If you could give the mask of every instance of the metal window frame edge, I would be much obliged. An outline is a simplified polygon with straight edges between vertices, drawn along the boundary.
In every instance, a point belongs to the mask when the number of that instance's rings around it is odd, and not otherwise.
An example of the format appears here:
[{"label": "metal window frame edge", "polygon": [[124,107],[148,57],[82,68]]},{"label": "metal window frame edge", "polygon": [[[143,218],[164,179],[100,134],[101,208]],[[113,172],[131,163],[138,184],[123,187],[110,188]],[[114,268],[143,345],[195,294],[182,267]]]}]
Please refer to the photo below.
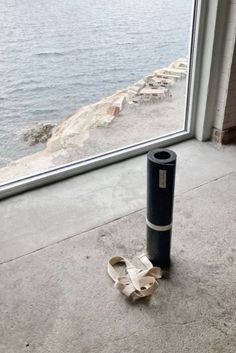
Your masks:
[{"label": "metal window frame edge", "polygon": [[60,166],[60,167],[49,169],[41,173],[33,175],[30,175],[21,179],[13,180],[5,184],[0,184],[0,200],[4,199],[11,196],[49,184],[90,171],[137,156],[145,153],[154,148],[164,147],[178,143],[192,137],[189,132],[181,131],[176,133],[161,137],[161,138],[146,141],[120,149],[114,150],[110,152],[102,154],[78,161]]},{"label": "metal window frame edge", "polygon": [[214,122],[215,112],[215,105],[217,98],[218,90],[215,88],[219,88],[218,83],[215,78],[219,68],[219,62],[223,54],[220,49],[223,44],[224,38],[224,34],[227,24],[226,14],[228,10],[229,2],[224,0],[201,0],[199,3],[199,14],[198,18],[199,22],[198,27],[198,39],[197,41],[194,55],[196,56],[194,59],[196,63],[194,70],[194,85],[191,97],[192,101],[192,109],[191,113],[194,118],[192,122],[191,130],[195,138],[201,141],[206,141],[210,139]]},{"label": "metal window frame edge", "polygon": [[189,50],[190,57],[189,72],[187,79],[187,89],[185,115],[185,124],[183,130],[170,134],[144,141],[92,157],[70,163],[35,174],[29,175],[0,185],[0,200],[40,187],[72,177],[102,167],[130,158],[146,153],[151,149],[173,145],[184,141],[193,137],[195,132],[195,103],[197,96],[194,94],[197,87],[196,81],[199,68],[198,67],[198,61],[199,59],[196,53],[201,43],[198,42],[202,40],[200,28],[201,24],[201,17],[204,15],[205,1],[201,0],[195,0],[194,3],[193,13],[191,46]]},{"label": "metal window frame edge", "polygon": [[185,121],[185,130],[189,132],[193,138],[195,136],[196,121],[197,117],[196,114],[196,110],[198,98],[198,90],[199,82],[198,78],[200,69],[201,69],[199,64],[200,58],[199,52],[202,48],[203,32],[203,24],[205,20],[206,3],[202,0],[195,0],[194,2],[193,17],[191,33],[192,33],[191,46],[189,50],[190,56],[190,68],[188,76],[188,81],[186,100],[185,108],[186,106],[185,116],[188,117]]}]

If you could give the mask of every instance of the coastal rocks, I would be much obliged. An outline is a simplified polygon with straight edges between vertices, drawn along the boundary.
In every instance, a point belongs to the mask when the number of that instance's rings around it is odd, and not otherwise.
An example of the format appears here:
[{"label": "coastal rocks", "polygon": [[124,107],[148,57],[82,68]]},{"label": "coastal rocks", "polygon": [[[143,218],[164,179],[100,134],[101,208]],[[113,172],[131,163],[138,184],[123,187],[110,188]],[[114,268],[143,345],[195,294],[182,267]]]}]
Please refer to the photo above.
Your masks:
[{"label": "coastal rocks", "polygon": [[[133,85],[118,91],[114,94],[99,101],[81,108],[61,122],[57,127],[53,128],[52,124],[42,123],[30,128],[24,132],[24,140],[30,145],[47,141],[44,150],[11,162],[5,167],[1,168],[0,182],[4,182],[8,180],[20,177],[70,162],[79,158],[83,158],[89,155],[97,154],[104,150],[103,145],[109,150],[126,143],[130,139],[135,142],[144,137],[148,139],[153,136],[153,131],[147,132],[150,125],[156,124],[156,133],[162,135],[170,132],[177,131],[182,124],[182,107],[184,103],[182,99],[185,93],[185,84],[179,79],[182,75],[183,81],[186,77],[188,62],[184,57],[170,64],[168,68],[160,69],[155,73],[145,76],[143,80],[137,81]],[[172,90],[174,91],[174,96],[173,105],[167,104]],[[5,165],[5,161],[0,158],[0,164]],[[162,102],[159,109],[158,104],[161,100]],[[116,139],[120,139],[118,145]],[[115,121],[114,126],[110,125]]]},{"label": "coastal rocks", "polygon": [[32,146],[39,143],[46,143],[48,139],[52,136],[52,130],[56,126],[50,123],[40,123],[35,126],[36,127],[31,128],[23,133],[23,140],[28,144],[26,145]]},{"label": "coastal rocks", "polygon": [[89,137],[90,133],[90,129],[96,127],[108,127],[119,113],[120,109],[118,105],[122,106],[124,103],[126,94],[124,91],[120,91],[115,94],[109,97],[105,98],[94,104],[83,107],[73,114],[66,119],[53,131],[53,135],[48,141],[46,148],[48,152],[53,152],[57,151],[61,149],[73,148],[75,147],[82,148],[85,142]]},{"label": "coastal rocks", "polygon": [[144,82],[147,83],[156,76],[154,75],[156,74],[150,74],[152,75],[148,75],[144,77]]},{"label": "coastal rocks", "polygon": [[113,106],[116,107],[120,108],[119,109],[119,112],[122,111],[127,101],[127,94],[125,94],[118,96],[118,98],[113,102]]},{"label": "coastal rocks", "polygon": [[107,127],[111,124],[115,117],[117,117],[119,114],[123,109],[127,101],[126,96],[126,95],[123,91],[123,94],[118,93],[118,98],[113,101],[112,105],[109,106],[107,110],[107,115],[100,117],[97,121],[96,126],[99,127]]},{"label": "coastal rocks", "polygon": [[111,115],[116,117],[116,115],[117,117],[120,111],[120,108],[116,106],[111,105],[113,106],[108,107],[107,112],[108,115]]},{"label": "coastal rocks", "polygon": [[138,95],[140,91],[144,88],[146,83],[145,80],[141,80],[137,81],[134,85],[128,87],[128,99],[131,100],[132,100],[132,98]]},{"label": "coastal rocks", "polygon": [[113,115],[107,115],[100,117],[97,121],[96,126],[99,127],[108,127],[112,122],[113,121],[115,116]]},{"label": "coastal rocks", "polygon": [[126,95],[119,95],[117,99],[109,106],[107,110],[107,114],[112,116],[117,117],[119,114],[123,109],[127,100],[126,97]]},{"label": "coastal rocks", "polygon": [[[176,79],[184,77],[184,73],[182,68],[186,62],[182,59],[178,61],[178,66],[182,65],[181,70],[168,68],[160,69],[133,84],[126,89],[118,91],[113,95],[103,99],[96,103],[81,108],[62,122],[57,128],[53,130],[53,136],[47,141],[46,150],[51,153],[56,151],[77,148],[82,149],[85,143],[89,138],[91,130],[97,127],[109,127],[112,122],[117,118],[122,110],[123,110],[126,103],[130,104],[135,103],[139,104],[144,103],[154,103],[163,98],[171,97],[169,88]],[[175,65],[173,62],[171,65]]]},{"label": "coastal rocks", "polygon": [[170,68],[177,69],[187,70],[188,65],[188,61],[187,58],[181,58],[179,59],[178,59],[169,65]]}]

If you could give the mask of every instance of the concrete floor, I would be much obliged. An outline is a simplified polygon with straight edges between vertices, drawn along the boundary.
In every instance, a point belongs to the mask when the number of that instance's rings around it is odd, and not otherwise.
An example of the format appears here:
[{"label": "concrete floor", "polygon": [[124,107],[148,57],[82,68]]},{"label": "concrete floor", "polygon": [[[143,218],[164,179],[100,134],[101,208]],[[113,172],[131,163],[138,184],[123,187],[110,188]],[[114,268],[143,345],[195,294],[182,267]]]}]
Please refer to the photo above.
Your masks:
[{"label": "concrete floor", "polygon": [[3,201],[0,205],[1,236],[0,241],[0,353],[40,352],[67,353],[109,352],[202,353],[236,353],[236,264],[235,260],[236,248],[236,147],[217,148],[208,143],[200,143],[193,140],[171,147],[178,153],[178,158],[172,251],[173,264],[169,279],[162,279],[158,290],[150,299],[131,304],[116,290],[106,272],[106,263],[109,257],[117,253],[131,258],[145,251],[145,220],[146,156],[140,157],[114,165]]}]

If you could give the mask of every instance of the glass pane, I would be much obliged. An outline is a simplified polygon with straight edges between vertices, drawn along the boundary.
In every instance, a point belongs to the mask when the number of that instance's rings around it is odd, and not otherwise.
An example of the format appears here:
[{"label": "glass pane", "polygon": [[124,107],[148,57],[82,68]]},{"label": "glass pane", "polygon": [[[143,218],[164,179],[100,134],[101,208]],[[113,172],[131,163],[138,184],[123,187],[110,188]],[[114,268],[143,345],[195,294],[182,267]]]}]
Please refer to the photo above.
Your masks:
[{"label": "glass pane", "polygon": [[0,183],[42,171],[57,166],[145,140],[182,130],[185,122],[186,79],[190,41],[193,2],[186,0],[125,0],[121,1],[95,0],[37,0],[2,0],[0,16],[1,27],[0,36],[0,157]]}]

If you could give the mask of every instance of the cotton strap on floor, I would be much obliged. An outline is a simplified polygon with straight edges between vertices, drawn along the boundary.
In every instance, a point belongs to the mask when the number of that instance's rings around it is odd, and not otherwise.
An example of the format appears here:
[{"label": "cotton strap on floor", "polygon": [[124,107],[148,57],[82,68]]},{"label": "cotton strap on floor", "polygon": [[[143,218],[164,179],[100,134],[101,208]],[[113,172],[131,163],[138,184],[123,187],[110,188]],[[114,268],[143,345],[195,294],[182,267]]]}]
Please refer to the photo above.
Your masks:
[{"label": "cotton strap on floor", "polygon": [[[157,288],[159,284],[155,279],[161,278],[161,269],[157,267],[154,267],[145,254],[141,255],[137,257],[146,268],[147,269],[142,270],[135,267],[130,261],[123,257],[119,256],[115,256],[111,258],[108,262],[108,266],[107,270],[110,277],[114,280],[116,288],[122,293],[128,297],[134,300],[142,298],[151,295]],[[120,276],[113,266],[120,263],[124,263],[126,267],[127,274]]]}]

